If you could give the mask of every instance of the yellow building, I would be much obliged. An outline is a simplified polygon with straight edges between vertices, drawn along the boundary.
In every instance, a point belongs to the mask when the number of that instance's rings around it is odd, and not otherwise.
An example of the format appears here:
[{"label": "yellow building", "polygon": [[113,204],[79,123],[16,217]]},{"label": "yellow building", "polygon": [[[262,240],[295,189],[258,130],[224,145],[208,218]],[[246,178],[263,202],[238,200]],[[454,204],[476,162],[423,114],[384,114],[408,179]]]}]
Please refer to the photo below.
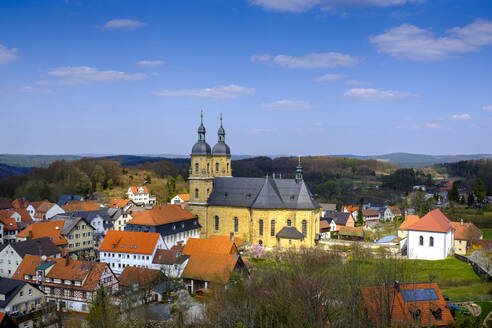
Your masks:
[{"label": "yellow building", "polygon": [[321,207],[314,199],[303,179],[301,161],[296,168],[295,179],[269,178],[238,178],[232,177],[231,166],[231,154],[229,146],[225,142],[225,131],[221,123],[218,133],[218,141],[212,150],[205,140],[206,131],[203,122],[203,113],[202,121],[198,129],[198,140],[192,148],[189,180],[190,200],[188,204],[191,211],[197,216],[202,227],[201,234],[204,239],[214,235],[233,235],[242,238],[248,242],[270,247],[287,247],[314,246],[319,237]]}]

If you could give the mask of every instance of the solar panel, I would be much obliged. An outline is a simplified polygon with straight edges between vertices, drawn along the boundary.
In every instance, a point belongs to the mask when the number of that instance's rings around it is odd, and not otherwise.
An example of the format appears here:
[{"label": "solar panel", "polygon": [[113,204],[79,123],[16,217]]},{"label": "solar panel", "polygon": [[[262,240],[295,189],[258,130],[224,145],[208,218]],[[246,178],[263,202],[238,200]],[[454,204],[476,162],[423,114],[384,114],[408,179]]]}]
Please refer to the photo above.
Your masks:
[{"label": "solar panel", "polygon": [[424,289],[417,289],[401,290],[401,293],[406,303],[407,302],[424,301],[437,300],[439,299],[434,289],[432,288],[426,288]]}]

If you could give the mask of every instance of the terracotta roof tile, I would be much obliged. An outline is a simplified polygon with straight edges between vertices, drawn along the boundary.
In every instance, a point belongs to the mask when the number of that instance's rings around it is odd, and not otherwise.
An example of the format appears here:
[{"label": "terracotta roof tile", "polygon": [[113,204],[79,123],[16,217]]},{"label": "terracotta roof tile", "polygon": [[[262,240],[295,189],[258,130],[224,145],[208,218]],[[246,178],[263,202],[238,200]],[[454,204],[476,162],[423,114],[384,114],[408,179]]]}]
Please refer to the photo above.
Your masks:
[{"label": "terracotta roof tile", "polygon": [[97,201],[93,200],[88,200],[90,201],[71,201],[67,202],[67,204],[60,206],[68,213],[74,212],[95,211],[100,210],[102,204]]},{"label": "terracotta roof tile", "polygon": [[[361,290],[364,302],[368,311],[369,317],[374,320],[377,327],[387,327],[386,323],[380,322],[381,315],[378,311],[386,311],[387,304],[391,304],[391,322],[393,327],[413,326],[415,323],[410,312],[420,310],[421,315],[420,326],[446,326],[454,322],[453,318],[437,284],[438,283],[420,283],[418,284],[400,284],[399,291],[393,286],[382,286],[362,287]],[[435,295],[434,299],[427,299],[420,301],[413,301],[406,299],[402,293],[403,291],[422,290],[426,290],[430,289],[434,291]],[[435,311],[441,309],[441,320],[437,319],[432,313],[433,309]]]},{"label": "terracotta roof tile", "polygon": [[175,222],[196,218],[196,216],[192,213],[186,209],[182,209],[181,206],[175,205],[165,205],[161,206],[156,206],[150,210],[146,210],[139,212],[134,212],[133,217],[127,224],[154,226],[162,225]]},{"label": "terracotta roof tile", "polygon": [[213,239],[205,239],[189,238],[183,250],[183,254],[192,255],[196,252],[208,252],[222,254],[232,254],[237,253],[237,249],[234,243],[228,239],[227,240]]},{"label": "terracotta roof tile", "polygon": [[368,210],[363,210],[363,216],[379,216],[379,214],[377,210],[373,209],[366,209]]},{"label": "terracotta roof tile", "polygon": [[66,245],[68,240],[62,235],[62,231],[65,221],[63,220],[58,220],[56,221],[52,221],[36,222],[30,225],[16,235],[16,237],[23,238],[32,239],[44,237],[49,237],[52,242],[57,246]]},{"label": "terracotta roof tile", "polygon": [[161,271],[159,270],[144,268],[129,266],[127,266],[118,278],[119,282],[121,286],[132,287],[136,284],[143,286],[150,285],[156,282],[162,275]]},{"label": "terracotta roof tile", "polygon": [[4,226],[4,230],[11,231],[20,229],[19,228],[14,218],[6,217],[0,217],[0,221],[2,222]]},{"label": "terracotta roof tile", "polygon": [[182,274],[182,278],[198,280],[226,284],[229,280],[230,276],[240,258],[239,254],[225,254],[206,252],[193,252]]},{"label": "terracotta roof tile", "polygon": [[472,223],[451,222],[452,225],[455,230],[454,235],[455,240],[463,240],[470,241],[478,239],[481,239],[483,235],[483,232],[477,227]]},{"label": "terracotta roof tile", "polygon": [[149,192],[147,187],[145,186],[132,186],[130,187],[133,194],[139,194],[139,189],[142,188],[143,190],[142,189],[142,194],[148,194]]},{"label": "terracotta roof tile", "polygon": [[400,226],[398,230],[408,230],[408,226],[409,227],[415,223],[419,220],[419,217],[416,215],[408,215]]},{"label": "terracotta roof tile", "polygon": [[185,193],[187,194],[178,194],[178,195],[184,202],[188,202],[190,199],[190,197],[189,193]]},{"label": "terracotta roof tile", "polygon": [[450,221],[439,209],[435,209],[427,214],[416,222],[407,228],[409,230],[425,231],[442,232],[446,232],[454,228],[453,227]]},{"label": "terracotta roof tile", "polygon": [[28,207],[29,203],[26,199],[22,198],[17,198],[19,199],[15,199],[12,203],[12,207],[15,209],[26,209]]},{"label": "terracotta roof tile", "polygon": [[115,208],[122,208],[126,206],[130,201],[129,199],[117,198],[112,198],[108,204],[108,207]]},{"label": "terracotta roof tile", "polygon": [[100,251],[123,253],[146,254],[151,255],[156,247],[160,237],[159,233],[142,232],[109,230],[99,248]]},{"label": "terracotta roof tile", "polygon": [[[234,237],[234,241],[233,241],[237,248],[243,248],[247,243],[246,241],[239,237]],[[213,239],[215,239],[223,241],[230,241],[230,236],[218,235],[212,235],[208,238]]]},{"label": "terracotta roof tile", "polygon": [[157,264],[166,264],[164,265],[180,264],[184,262],[185,260],[189,258],[189,255],[183,255],[181,250],[173,249],[168,250],[164,249],[158,249],[155,254],[152,263]]}]

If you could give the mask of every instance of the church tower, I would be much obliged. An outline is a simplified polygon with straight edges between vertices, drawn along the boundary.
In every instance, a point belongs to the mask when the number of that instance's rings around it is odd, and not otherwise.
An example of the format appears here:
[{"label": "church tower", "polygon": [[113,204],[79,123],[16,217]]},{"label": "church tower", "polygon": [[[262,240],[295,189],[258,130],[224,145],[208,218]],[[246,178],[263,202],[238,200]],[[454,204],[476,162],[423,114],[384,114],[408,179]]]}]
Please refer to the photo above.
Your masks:
[{"label": "church tower", "polygon": [[191,156],[191,163],[189,173],[189,185],[190,201],[188,202],[190,211],[198,216],[199,221],[202,226],[202,233],[206,234],[207,220],[207,199],[212,191],[213,183],[213,159],[210,145],[205,140],[206,130],[203,124],[203,110],[201,116],[201,123],[198,129],[198,141],[193,145]]},{"label": "church tower", "polygon": [[218,141],[212,150],[213,164],[213,175],[216,177],[232,177],[231,160],[231,155],[230,148],[225,142],[225,131],[222,124],[222,113],[220,116],[220,127],[218,131]]}]

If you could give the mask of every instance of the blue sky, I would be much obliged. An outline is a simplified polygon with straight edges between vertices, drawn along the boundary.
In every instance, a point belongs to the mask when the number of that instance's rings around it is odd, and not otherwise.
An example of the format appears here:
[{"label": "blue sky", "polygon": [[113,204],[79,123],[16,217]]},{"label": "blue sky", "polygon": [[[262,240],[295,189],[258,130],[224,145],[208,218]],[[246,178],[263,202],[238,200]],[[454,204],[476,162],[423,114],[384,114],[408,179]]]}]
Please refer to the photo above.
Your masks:
[{"label": "blue sky", "polygon": [[492,127],[492,2],[469,0],[217,0],[178,1],[72,0],[35,1],[3,0],[0,5],[0,114],[3,129],[0,153],[55,154],[99,153],[110,154],[188,154],[196,138],[200,109],[204,110],[207,140],[213,147],[220,116],[223,112],[226,139],[234,154],[380,154],[394,152],[438,154],[491,153]]}]

